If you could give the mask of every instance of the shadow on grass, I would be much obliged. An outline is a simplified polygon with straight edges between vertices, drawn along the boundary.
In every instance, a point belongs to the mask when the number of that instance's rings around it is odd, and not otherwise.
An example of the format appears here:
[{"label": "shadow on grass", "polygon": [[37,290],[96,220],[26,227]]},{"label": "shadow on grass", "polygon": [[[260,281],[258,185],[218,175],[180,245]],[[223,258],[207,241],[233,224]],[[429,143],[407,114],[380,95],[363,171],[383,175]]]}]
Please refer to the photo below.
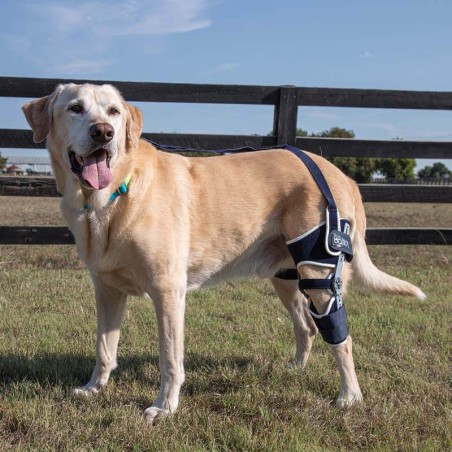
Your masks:
[{"label": "shadow on grass", "polygon": [[[0,387],[5,388],[26,382],[37,383],[43,386],[59,386],[66,390],[85,384],[91,376],[95,363],[95,358],[79,354],[68,354],[46,353],[31,357],[23,355],[12,354],[0,355]],[[204,373],[209,377],[207,382],[204,377],[191,384],[187,382],[183,389],[189,393],[210,392],[223,393],[233,391],[240,386],[238,380],[228,378],[226,374],[237,370],[241,372],[255,364],[253,360],[237,356],[216,358],[194,354],[187,354],[185,361],[186,372]],[[118,358],[119,366],[114,372],[116,382],[137,380],[158,387],[160,383],[160,375],[158,365],[158,357],[145,354]],[[149,370],[149,366],[154,367],[154,372]]]}]

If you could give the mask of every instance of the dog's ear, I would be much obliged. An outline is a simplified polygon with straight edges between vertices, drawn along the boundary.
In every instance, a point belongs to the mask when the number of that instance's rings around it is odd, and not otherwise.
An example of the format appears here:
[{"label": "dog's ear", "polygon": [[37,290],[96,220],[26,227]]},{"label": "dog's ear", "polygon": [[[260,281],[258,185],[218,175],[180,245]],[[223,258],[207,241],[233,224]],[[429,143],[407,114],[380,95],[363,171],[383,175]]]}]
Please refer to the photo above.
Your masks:
[{"label": "dog's ear", "polygon": [[124,101],[124,103],[129,113],[126,126],[127,139],[130,141],[135,149],[138,145],[138,141],[141,135],[143,126],[143,117],[140,109]]},{"label": "dog's ear", "polygon": [[63,88],[61,84],[51,95],[37,99],[25,104],[22,108],[26,118],[33,131],[33,138],[34,142],[39,143],[45,141],[50,129],[52,118],[52,109],[56,98],[61,92]]}]

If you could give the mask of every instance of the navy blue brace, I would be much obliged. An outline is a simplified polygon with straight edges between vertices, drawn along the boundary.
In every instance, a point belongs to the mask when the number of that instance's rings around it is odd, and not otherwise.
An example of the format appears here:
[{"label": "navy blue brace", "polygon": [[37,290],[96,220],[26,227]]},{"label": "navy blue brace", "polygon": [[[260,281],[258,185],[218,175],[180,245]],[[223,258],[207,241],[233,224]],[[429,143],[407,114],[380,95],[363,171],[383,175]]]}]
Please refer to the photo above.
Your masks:
[{"label": "navy blue brace", "polygon": [[[323,174],[317,165],[308,155],[296,148],[289,146],[285,147],[299,157],[307,167],[327,202],[326,221],[300,236],[286,242],[296,266],[309,265],[330,268],[334,271],[328,278],[320,279],[299,279],[299,287],[309,300],[309,311],[324,340],[331,344],[339,344],[345,341],[349,333],[347,326],[347,316],[342,293],[342,271],[345,260],[351,261],[353,255],[351,239],[349,235],[350,223],[347,219],[341,219],[333,196],[326,180]],[[321,289],[328,290],[332,296],[325,312],[320,316],[305,290],[308,289]]]},{"label": "navy blue brace", "polygon": [[[304,265],[311,265],[320,267],[329,268],[334,271],[329,278],[321,279],[299,279],[299,289],[310,299],[305,289],[327,289],[331,294],[330,302],[323,315],[319,315],[313,303],[309,299],[309,310],[318,329],[325,341],[331,344],[338,344],[344,341],[348,336],[347,317],[342,295],[342,280],[341,276],[344,260],[352,256],[343,252],[338,255],[330,254],[326,245],[325,238],[329,236],[326,221],[302,235],[286,243],[297,267]],[[350,224],[348,220],[340,219],[341,232],[348,235]]]}]

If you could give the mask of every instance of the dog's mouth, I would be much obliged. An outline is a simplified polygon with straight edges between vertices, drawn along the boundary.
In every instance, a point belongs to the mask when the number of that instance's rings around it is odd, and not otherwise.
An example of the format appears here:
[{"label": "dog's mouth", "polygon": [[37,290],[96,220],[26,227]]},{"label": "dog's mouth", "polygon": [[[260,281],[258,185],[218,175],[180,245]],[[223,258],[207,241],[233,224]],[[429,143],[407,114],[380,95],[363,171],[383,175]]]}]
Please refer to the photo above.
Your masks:
[{"label": "dog's mouth", "polygon": [[100,148],[88,155],[81,157],[71,150],[69,150],[69,156],[72,172],[79,177],[83,185],[98,190],[105,188],[110,184],[113,178],[110,168],[111,155],[105,148]]}]

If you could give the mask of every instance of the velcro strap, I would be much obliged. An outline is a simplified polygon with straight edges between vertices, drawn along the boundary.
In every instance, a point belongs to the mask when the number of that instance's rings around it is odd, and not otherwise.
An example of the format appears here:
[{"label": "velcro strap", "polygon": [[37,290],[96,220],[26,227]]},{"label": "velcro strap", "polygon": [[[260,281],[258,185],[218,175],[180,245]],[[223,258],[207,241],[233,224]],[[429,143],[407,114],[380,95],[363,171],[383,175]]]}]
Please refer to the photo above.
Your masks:
[{"label": "velcro strap", "polygon": [[278,271],[275,275],[276,278],[287,280],[297,280],[299,279],[299,275],[297,269],[293,268],[286,268]]},{"label": "velcro strap", "polygon": [[333,289],[333,279],[300,279],[299,284],[299,288],[300,290],[311,289],[329,289],[329,290]]}]

